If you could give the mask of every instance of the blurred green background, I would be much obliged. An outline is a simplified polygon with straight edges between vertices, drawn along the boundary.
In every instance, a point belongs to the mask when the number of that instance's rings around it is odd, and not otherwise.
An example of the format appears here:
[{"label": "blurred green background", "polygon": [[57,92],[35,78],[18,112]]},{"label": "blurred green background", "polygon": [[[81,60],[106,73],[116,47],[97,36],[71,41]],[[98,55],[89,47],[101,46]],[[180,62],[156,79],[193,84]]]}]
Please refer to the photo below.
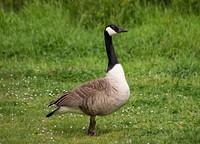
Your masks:
[{"label": "blurred green background", "polygon": [[[122,143],[166,143],[200,143],[200,39],[200,0],[90,0],[0,0],[0,143],[4,144],[29,143]],[[117,56],[124,69],[131,93],[128,103],[116,112],[106,117],[97,117],[97,137],[87,137],[87,131],[89,120],[87,116],[68,114],[64,116],[54,116],[47,120],[44,116],[52,110],[46,106],[64,92],[72,89],[82,83],[96,78],[105,76],[107,65],[107,57],[104,42],[103,31],[106,25],[111,23],[118,25],[129,32],[113,37],[113,39]]]}]

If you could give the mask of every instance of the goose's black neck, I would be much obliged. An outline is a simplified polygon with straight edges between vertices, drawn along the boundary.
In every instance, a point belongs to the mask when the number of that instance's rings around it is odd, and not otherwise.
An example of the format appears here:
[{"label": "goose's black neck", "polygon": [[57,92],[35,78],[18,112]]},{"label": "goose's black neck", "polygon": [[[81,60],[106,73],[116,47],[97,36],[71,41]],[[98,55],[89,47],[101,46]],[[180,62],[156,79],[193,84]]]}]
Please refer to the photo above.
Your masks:
[{"label": "goose's black neck", "polygon": [[106,48],[108,59],[108,63],[107,72],[115,66],[115,64],[118,64],[119,63],[116,56],[114,49],[113,43],[112,42],[112,38],[108,33],[107,31],[104,31],[104,35]]}]

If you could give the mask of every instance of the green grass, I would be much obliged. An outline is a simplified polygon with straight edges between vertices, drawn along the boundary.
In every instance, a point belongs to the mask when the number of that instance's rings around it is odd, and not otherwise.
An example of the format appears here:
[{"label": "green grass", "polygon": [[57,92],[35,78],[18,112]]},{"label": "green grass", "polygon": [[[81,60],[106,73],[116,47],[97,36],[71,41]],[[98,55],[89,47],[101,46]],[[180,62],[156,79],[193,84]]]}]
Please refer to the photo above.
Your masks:
[{"label": "green grass", "polygon": [[103,35],[103,27],[101,24],[96,27],[89,28],[81,25],[81,23],[75,24],[69,19],[68,14],[63,8],[57,5],[44,3],[43,5],[35,4],[24,7],[21,11],[15,12],[12,11],[8,12],[0,11],[0,127],[0,143],[4,144],[9,143],[103,143],[184,143],[200,143],[200,137],[200,34],[200,22],[199,17],[192,14],[182,14],[175,12],[169,8],[163,11],[156,8],[146,9],[140,7],[138,14],[140,21],[135,22],[134,18],[120,26],[129,30],[128,33],[123,34],[113,37],[117,55],[124,68],[131,91],[130,99],[126,105],[116,112],[106,117],[97,117],[97,137],[89,137],[86,135],[89,122],[89,117],[73,114],[67,114],[63,116],[53,117],[46,119],[45,115],[53,109],[47,107],[47,105],[65,91],[67,91],[86,81],[104,76],[106,71],[107,63]]}]

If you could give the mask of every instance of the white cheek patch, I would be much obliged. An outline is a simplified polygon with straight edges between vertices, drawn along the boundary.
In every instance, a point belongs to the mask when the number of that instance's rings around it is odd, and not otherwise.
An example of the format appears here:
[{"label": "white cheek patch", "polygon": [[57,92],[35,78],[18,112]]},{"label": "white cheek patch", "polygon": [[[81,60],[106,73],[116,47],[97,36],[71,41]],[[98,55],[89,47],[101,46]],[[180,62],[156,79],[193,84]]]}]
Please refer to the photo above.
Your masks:
[{"label": "white cheek patch", "polygon": [[106,30],[110,36],[117,34],[117,32],[115,32],[112,28],[108,27],[107,26]]}]

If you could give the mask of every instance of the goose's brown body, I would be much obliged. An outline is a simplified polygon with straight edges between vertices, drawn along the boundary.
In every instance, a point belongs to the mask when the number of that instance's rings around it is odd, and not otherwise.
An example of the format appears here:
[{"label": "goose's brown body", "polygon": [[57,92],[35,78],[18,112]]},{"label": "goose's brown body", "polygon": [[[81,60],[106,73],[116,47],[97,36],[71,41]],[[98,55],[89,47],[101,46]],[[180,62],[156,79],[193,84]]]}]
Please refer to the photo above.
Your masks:
[{"label": "goose's brown body", "polygon": [[[86,83],[81,85],[73,90],[66,93],[62,96],[56,100],[51,103],[50,105],[54,105],[60,108],[55,112],[58,113],[62,113],[71,112],[85,114],[93,116],[99,115],[102,116],[107,115],[115,111],[121,107],[128,99],[129,95],[130,94],[128,85],[124,76],[124,73],[122,68],[120,64],[115,65],[116,70],[114,69],[109,72],[105,78],[100,78],[96,80],[90,81]],[[114,74],[114,73],[118,73],[119,74]]]}]

